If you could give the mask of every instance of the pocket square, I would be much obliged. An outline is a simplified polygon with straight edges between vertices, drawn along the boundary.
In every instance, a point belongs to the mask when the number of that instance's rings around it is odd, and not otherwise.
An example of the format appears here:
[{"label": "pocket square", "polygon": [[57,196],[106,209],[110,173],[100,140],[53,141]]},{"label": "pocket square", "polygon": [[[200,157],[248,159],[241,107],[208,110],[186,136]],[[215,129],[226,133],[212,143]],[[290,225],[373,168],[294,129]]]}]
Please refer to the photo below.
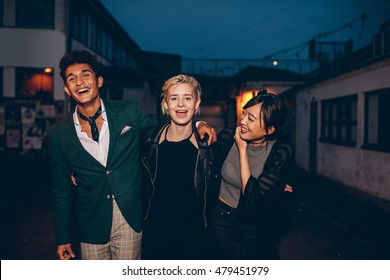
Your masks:
[{"label": "pocket square", "polygon": [[130,126],[125,126],[121,131],[120,135],[121,134],[123,134],[129,131],[132,127]]}]

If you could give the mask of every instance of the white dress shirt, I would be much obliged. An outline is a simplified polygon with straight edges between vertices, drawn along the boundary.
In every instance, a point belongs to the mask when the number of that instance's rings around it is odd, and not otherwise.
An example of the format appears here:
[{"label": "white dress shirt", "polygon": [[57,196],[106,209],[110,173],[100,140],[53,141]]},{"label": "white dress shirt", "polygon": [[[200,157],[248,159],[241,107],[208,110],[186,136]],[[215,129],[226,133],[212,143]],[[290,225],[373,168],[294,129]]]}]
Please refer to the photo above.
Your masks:
[{"label": "white dress shirt", "polygon": [[99,133],[99,141],[97,142],[92,139],[88,137],[87,133],[82,131],[81,125],[80,125],[77,113],[77,107],[73,114],[73,118],[77,135],[82,145],[85,149],[87,151],[99,162],[105,167],[107,163],[108,152],[110,137],[109,128],[107,120],[107,116],[104,104],[102,100],[101,101],[103,123],[102,127]]}]

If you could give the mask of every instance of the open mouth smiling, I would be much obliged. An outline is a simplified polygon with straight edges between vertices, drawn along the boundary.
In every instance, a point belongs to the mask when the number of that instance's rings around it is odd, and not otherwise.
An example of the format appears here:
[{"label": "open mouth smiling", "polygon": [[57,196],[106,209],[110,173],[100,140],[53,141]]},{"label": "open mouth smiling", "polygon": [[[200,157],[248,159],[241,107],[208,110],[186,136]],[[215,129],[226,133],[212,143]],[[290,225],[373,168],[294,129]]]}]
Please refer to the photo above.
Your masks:
[{"label": "open mouth smiling", "polygon": [[248,131],[248,129],[247,129],[242,126],[239,128],[241,129],[241,133],[247,133]]},{"label": "open mouth smiling", "polygon": [[183,116],[187,114],[187,111],[185,110],[179,110],[181,111],[176,111],[176,114],[179,116]]},{"label": "open mouth smiling", "polygon": [[88,92],[89,90],[89,88],[85,88],[77,90],[78,95],[79,94],[83,94]]}]

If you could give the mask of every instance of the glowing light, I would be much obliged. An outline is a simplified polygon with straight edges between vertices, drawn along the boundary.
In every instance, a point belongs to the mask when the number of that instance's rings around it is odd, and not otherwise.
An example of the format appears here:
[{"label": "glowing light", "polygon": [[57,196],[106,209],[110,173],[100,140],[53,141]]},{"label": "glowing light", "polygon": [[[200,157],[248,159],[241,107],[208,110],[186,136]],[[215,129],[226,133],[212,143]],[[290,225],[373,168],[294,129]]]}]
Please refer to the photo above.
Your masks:
[{"label": "glowing light", "polygon": [[48,67],[44,69],[44,73],[52,73],[53,69]]},{"label": "glowing light", "polygon": [[257,91],[258,90],[247,90],[243,92],[236,98],[236,110],[237,122],[240,118],[240,116],[242,111],[242,107],[254,96]]},{"label": "glowing light", "polygon": [[274,66],[278,65],[278,61],[276,60],[274,60],[273,63]]}]

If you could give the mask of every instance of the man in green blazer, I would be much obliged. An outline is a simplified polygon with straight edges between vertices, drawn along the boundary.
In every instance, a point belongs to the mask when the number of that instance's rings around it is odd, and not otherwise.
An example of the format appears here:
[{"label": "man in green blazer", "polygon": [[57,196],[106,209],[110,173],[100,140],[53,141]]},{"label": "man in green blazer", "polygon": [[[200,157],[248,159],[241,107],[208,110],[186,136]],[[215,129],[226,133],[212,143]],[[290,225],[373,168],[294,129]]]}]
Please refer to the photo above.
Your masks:
[{"label": "man in green blazer", "polygon": [[[73,204],[72,190],[76,189],[78,233],[82,259],[139,259],[143,220],[140,193],[140,181],[141,173],[139,153],[139,138],[142,131],[157,124],[132,101],[110,102],[102,101],[99,94],[99,89],[103,84],[101,73],[102,63],[98,61],[96,56],[86,51],[75,50],[63,56],[60,62],[61,76],[65,83],[64,87],[65,93],[75,101],[76,107],[73,115],[63,119],[51,127],[48,134],[54,221],[58,256],[65,260],[75,257],[71,244],[71,224]],[[216,131],[208,125],[202,125],[197,129],[202,139],[205,134],[209,135],[209,144],[216,141]],[[77,188],[73,186],[70,177],[72,173],[77,183]]]}]

